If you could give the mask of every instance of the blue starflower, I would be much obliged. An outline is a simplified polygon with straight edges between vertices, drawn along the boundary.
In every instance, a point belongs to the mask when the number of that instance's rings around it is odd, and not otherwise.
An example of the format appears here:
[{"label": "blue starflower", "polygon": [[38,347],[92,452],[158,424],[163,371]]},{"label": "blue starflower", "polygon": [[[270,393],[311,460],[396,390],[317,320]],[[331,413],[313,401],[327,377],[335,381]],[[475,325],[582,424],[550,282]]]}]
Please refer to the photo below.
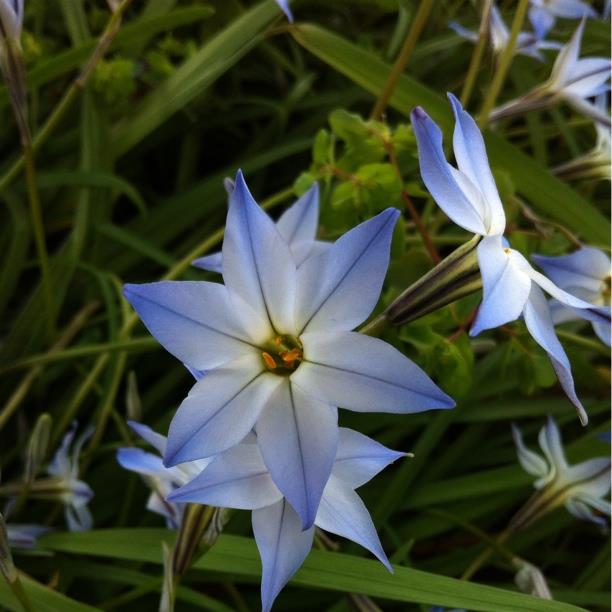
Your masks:
[{"label": "blue starflower", "polygon": [[167,442],[166,437],[155,432],[145,425],[133,422],[128,422],[132,429],[155,449],[159,454],[150,453],[138,448],[120,448],[117,453],[117,460],[123,468],[142,475],[152,491],[146,505],[147,509],[164,517],[169,528],[179,528],[181,523],[184,508],[183,504],[175,504],[166,500],[167,496],[173,491],[193,479],[210,463],[210,459],[206,460],[198,460],[181,464],[170,468],[164,466],[162,459],[166,449]]},{"label": "blue starflower", "polygon": [[[542,28],[540,22],[534,22],[534,32],[520,32],[516,42],[514,53],[532,57],[541,61],[545,59],[541,51],[548,49],[560,49],[562,45],[558,42],[545,40],[550,28]],[[497,7],[493,5],[490,11],[488,28],[491,46],[495,54],[501,54],[509,43],[510,32]],[[471,42],[476,43],[480,37],[478,33],[467,29],[454,21],[448,25],[461,37]]]},{"label": "blue starflower", "polygon": [[[554,257],[539,255],[533,255],[532,259],[539,265],[558,287],[590,303],[606,308],[610,311],[610,297],[611,261],[609,256],[601,250],[590,247],[583,247],[571,254]],[[556,324],[581,318],[578,312],[555,300],[551,304],[553,319]],[[610,322],[592,321],[593,328],[598,337],[610,347],[611,341],[611,331]]]},{"label": "blue starflower", "polygon": [[76,421],[69,431],[65,434],[60,445],[47,469],[48,473],[57,484],[59,492],[59,497],[64,505],[65,518],[70,531],[82,531],[91,529],[93,522],[92,517],[87,505],[93,496],[93,491],[85,482],[79,479],[79,458],[83,445],[93,433],[93,427],[86,428],[75,440],[77,426]]},{"label": "blue starflower", "polygon": [[541,456],[525,447],[520,429],[513,425],[513,436],[517,451],[519,461],[524,470],[537,478],[533,485],[541,493],[542,499],[548,500],[548,511],[562,505],[575,517],[593,522],[603,527],[607,526],[606,521],[602,516],[595,514],[592,510],[609,517],[611,512],[610,502],[604,499],[610,491],[610,476],[611,462],[609,456],[591,459],[574,465],[569,465],[566,459],[558,426],[553,418],[549,417],[546,424],[540,431],[538,440],[544,456]]},{"label": "blue starflower", "polygon": [[575,392],[569,361],[554,331],[554,326],[544,291],[588,320],[609,324],[610,312],[585,301],[559,288],[548,278],[534,269],[519,252],[511,248],[503,237],[506,221],[502,203],[489,165],[483,138],[475,122],[453,95],[449,95],[456,121],[453,139],[454,151],[458,169],[446,162],[442,145],[442,132],[422,108],[416,108],[411,115],[418,146],[421,174],[424,182],[435,201],[453,221],[462,227],[483,237],[477,248],[478,259],[483,285],[483,299],[470,332],[472,336],[515,320],[522,315],[529,332],[538,344],[546,350],[564,391],[577,410],[581,420],[585,425],[588,420],[583,407]]},{"label": "blue starflower", "polygon": [[[262,607],[264,612],[269,611],[277,595],[302,564],[311,549],[315,527],[303,528],[301,519],[276,485],[257,444],[252,438],[214,458],[208,467],[194,480],[173,492],[168,499],[173,502],[190,502],[231,508],[252,510],[252,526],[262,561]],[[369,513],[355,490],[367,482],[388,465],[406,454],[391,450],[363,435],[350,429],[340,428],[337,453],[313,523],[324,530],[359,543],[371,552],[392,572],[391,566],[383,550]]]},{"label": "blue starflower", "polygon": [[[309,190],[305,193],[279,217],[276,226],[279,233],[286,242],[298,267],[309,257],[320,254],[330,246],[329,242],[316,240],[316,234],[318,229],[319,211],[319,184],[315,182]],[[193,266],[209,271],[222,273],[222,252],[217,252],[197,259],[192,262]],[[233,181],[226,179],[225,185],[229,196],[233,193],[234,185]]]},{"label": "blue starflower", "polygon": [[338,443],[337,406],[357,411],[408,413],[455,406],[453,400],[439,389],[419,367],[386,342],[351,331],[369,316],[379,297],[389,261],[390,240],[399,211],[390,208],[345,234],[322,253],[305,260],[298,268],[292,251],[271,218],[255,203],[240,171],[231,196],[222,251],[224,285],[207,282],[163,282],[125,286],[124,293],[148,328],[161,344],[193,371],[207,371],[180,406],[170,426],[164,462],[169,466],[215,455],[241,442],[254,427],[261,453],[275,483],[302,519],[304,529],[311,526],[332,467]]}]

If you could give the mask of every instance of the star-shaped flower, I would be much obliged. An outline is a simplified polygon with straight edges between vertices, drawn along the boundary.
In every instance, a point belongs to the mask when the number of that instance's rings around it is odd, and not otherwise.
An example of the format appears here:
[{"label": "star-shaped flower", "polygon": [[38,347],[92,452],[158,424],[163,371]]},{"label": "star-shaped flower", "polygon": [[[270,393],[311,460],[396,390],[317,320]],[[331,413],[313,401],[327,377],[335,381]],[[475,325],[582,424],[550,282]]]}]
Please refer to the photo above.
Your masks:
[{"label": "star-shaped flower", "polygon": [[[215,506],[251,510],[253,530],[262,561],[262,607],[264,612],[269,611],[277,595],[302,564],[311,549],[314,533],[312,525],[304,530],[300,518],[278,488],[265,463],[258,445],[251,439],[214,458],[208,467],[197,478],[169,495],[171,502],[190,502]],[[388,465],[406,454],[390,450],[366,436],[349,429],[340,428],[337,453],[313,523],[324,530],[355,541],[369,550],[392,572],[391,566],[383,550],[368,511],[355,490],[367,482]]]},{"label": "star-shaped flower", "polygon": [[475,122],[453,95],[449,95],[456,121],[453,139],[453,146],[458,169],[446,162],[442,145],[442,133],[438,127],[421,108],[416,108],[411,115],[418,146],[421,174],[424,182],[435,201],[454,222],[467,230],[483,236],[477,248],[478,259],[483,286],[483,299],[470,333],[473,337],[484,330],[500,326],[517,319],[522,315],[530,333],[538,344],[547,351],[564,391],[575,406],[583,423],[587,422],[587,416],[575,392],[569,361],[554,332],[554,326],[543,290],[563,304],[573,308],[585,319],[609,324],[610,314],[605,309],[599,308],[564,291],[531,266],[519,252],[509,247],[503,236],[506,222],[503,208],[489,164],[483,138]]},{"label": "star-shaped flower", "polygon": [[490,119],[495,120],[521,112],[553,105],[562,99],[579,112],[610,128],[610,116],[588,100],[610,90],[609,78],[612,63],[609,58],[600,57],[580,58],[581,42],[586,19],[583,19],[570,40],[560,51],[556,59],[549,79],[522,96],[503,105],[492,111]]},{"label": "star-shaped flower", "polygon": [[210,459],[187,462],[173,467],[165,467],[162,458],[166,450],[167,441],[166,437],[153,431],[148,427],[139,423],[128,422],[132,429],[143,439],[156,449],[159,454],[150,453],[138,448],[120,448],[117,453],[117,459],[121,466],[126,469],[142,475],[152,491],[146,505],[147,509],[164,517],[169,528],[179,528],[184,508],[182,504],[173,504],[166,499],[171,492],[193,479],[210,463]]},{"label": "star-shaped flower", "polygon": [[[316,239],[319,217],[319,184],[315,182],[310,189],[306,192],[280,216],[276,224],[278,232],[288,245],[298,268],[308,257],[320,254],[330,246],[329,242],[320,241]],[[220,251],[197,259],[192,262],[193,266],[209,271],[222,273],[222,252]],[[226,179],[226,189],[230,198],[234,188],[234,181]]]},{"label": "star-shaped flower", "polygon": [[[534,23],[534,32],[520,32],[517,39],[514,53],[533,57],[543,62],[544,57],[541,51],[548,49],[559,49],[562,45],[557,42],[544,40],[550,28],[536,28]],[[507,47],[510,36],[510,32],[497,7],[493,5],[490,10],[488,27],[491,46],[495,54],[499,54]],[[474,43],[480,38],[478,33],[467,29],[455,22],[451,22],[449,26],[461,37]]]},{"label": "star-shaped flower", "polygon": [[539,455],[526,447],[523,441],[521,431],[513,424],[513,436],[520,464],[526,472],[538,478],[533,485],[538,490],[547,492],[542,498],[549,500],[548,511],[563,504],[570,513],[580,519],[588,520],[605,527],[606,523],[605,519],[595,514],[593,510],[610,517],[611,508],[610,502],[604,499],[610,491],[610,473],[611,463],[609,457],[594,458],[575,465],[569,465],[566,459],[558,426],[553,418],[549,417],[546,425],[541,429],[538,440],[544,456]]},{"label": "star-shaped flower", "polygon": [[392,346],[378,339],[351,331],[368,317],[377,302],[388,266],[391,235],[399,212],[390,208],[345,234],[324,252],[305,260],[298,268],[294,254],[270,217],[255,203],[239,171],[231,197],[222,252],[224,285],[207,282],[165,282],[125,286],[125,294],[149,330],[163,346],[192,370],[208,372],[194,386],[171,422],[164,462],[169,466],[215,455],[241,442],[254,427],[264,460],[276,484],[301,518],[305,529],[312,525],[324,487],[332,469],[338,441],[337,406],[359,411],[406,413],[454,406],[454,402],[435,385],[420,368]]},{"label": "star-shaped flower", "polygon": [[[610,309],[611,279],[611,261],[609,256],[601,250],[590,247],[583,247],[571,254],[554,257],[533,254],[532,259],[539,265],[558,287],[592,304]],[[553,319],[556,324],[581,318],[575,310],[567,307],[556,301],[551,304]],[[611,341],[611,330],[609,322],[593,321],[593,328],[598,337],[610,347]]]},{"label": "star-shaped flower", "polygon": [[[59,497],[63,503],[66,522],[70,531],[82,531],[91,529],[93,523],[91,514],[87,506],[93,495],[91,488],[83,481],[79,479],[79,458],[83,445],[93,433],[93,428],[87,428],[75,439],[77,425],[75,422],[70,430],[65,434],[59,447],[47,469],[48,473],[56,483],[56,487],[59,491]],[[36,491],[46,485],[44,481],[40,481],[40,487],[35,482],[31,491]]]}]

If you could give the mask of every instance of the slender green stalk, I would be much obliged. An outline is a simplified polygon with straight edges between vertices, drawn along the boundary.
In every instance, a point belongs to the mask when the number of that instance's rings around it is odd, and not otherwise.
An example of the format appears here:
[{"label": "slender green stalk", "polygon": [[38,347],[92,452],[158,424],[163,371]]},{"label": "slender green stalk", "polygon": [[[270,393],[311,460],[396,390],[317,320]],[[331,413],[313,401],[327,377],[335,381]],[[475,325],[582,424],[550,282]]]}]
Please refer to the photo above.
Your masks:
[{"label": "slender green stalk", "polygon": [[[43,126],[32,139],[31,146],[34,154],[45,143],[64,118],[84,88],[99,60],[103,57],[119,29],[123,15],[133,0],[123,0],[113,12],[92,54],[84,67],[68,89]],[[4,191],[19,175],[26,165],[25,155],[23,153],[9,168],[0,179],[0,193]]]},{"label": "slender green stalk", "polygon": [[409,60],[431,10],[434,4],[434,0],[421,0],[418,11],[413,21],[404,43],[371,113],[371,119],[380,119],[384,112],[399,80]]},{"label": "slender green stalk", "polygon": [[479,118],[479,124],[481,128],[486,126],[491,111],[495,105],[498,96],[502,88],[513,57],[516,44],[529,4],[529,0],[519,0],[518,6],[512,23],[510,35],[507,45],[501,55],[493,80],[485,98]]},{"label": "slender green stalk", "polygon": [[56,329],[56,308],[53,298],[54,294],[47,248],[46,243],[44,225],[40,200],[36,178],[34,152],[29,135],[24,135],[23,152],[25,162],[27,190],[36,246],[41,273],[41,280],[46,312],[45,316],[47,323],[47,333],[50,341],[54,336]]},{"label": "slender green stalk", "polygon": [[568,341],[578,346],[581,346],[590,350],[594,351],[607,358],[609,358],[610,353],[609,348],[604,345],[600,342],[591,338],[589,338],[563,330],[556,330],[558,337]]},{"label": "slender green stalk", "polygon": [[482,63],[482,60],[486,46],[488,37],[490,15],[492,4],[492,0],[484,0],[479,29],[479,37],[472,54],[468,71],[462,90],[460,98],[463,106],[465,107],[468,105],[476,80],[477,75]]},{"label": "slender green stalk", "polygon": [[25,612],[34,612],[34,608],[32,606],[21,581],[18,575],[16,575],[14,580],[8,582],[9,585],[13,593]]}]

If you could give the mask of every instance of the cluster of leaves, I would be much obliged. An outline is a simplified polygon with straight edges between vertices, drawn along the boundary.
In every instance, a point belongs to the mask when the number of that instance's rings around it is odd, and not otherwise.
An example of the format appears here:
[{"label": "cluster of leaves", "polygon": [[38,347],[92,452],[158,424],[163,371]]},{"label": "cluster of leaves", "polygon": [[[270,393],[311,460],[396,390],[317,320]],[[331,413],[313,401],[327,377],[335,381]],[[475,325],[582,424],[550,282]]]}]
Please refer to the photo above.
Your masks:
[{"label": "cluster of leaves", "polygon": [[[115,449],[136,443],[124,425],[128,416],[163,431],[193,381],[183,367],[167,356],[136,322],[119,293],[121,283],[167,278],[212,279],[189,267],[190,260],[219,246],[226,208],[223,178],[242,166],[256,195],[271,206],[284,205],[318,179],[322,189],[321,235],[330,240],[390,204],[404,212],[393,241],[392,260],[381,308],[433,265],[405,201],[411,200],[441,256],[469,238],[437,209],[420,183],[414,138],[405,116],[419,103],[448,131],[451,124],[442,92],[458,89],[469,65],[469,48],[447,29],[449,17],[466,9],[460,1],[439,3],[413,53],[408,72],[399,82],[384,121],[363,120],[383,86],[389,65],[419,3],[403,2],[388,0],[296,3],[302,16],[321,25],[302,24],[288,33],[273,0],[258,3],[153,0],[132,5],[106,57],[99,63],[85,93],[38,151],[38,170],[59,330],[51,345],[45,332],[44,305],[22,178],[2,179],[20,150],[5,88],[0,88],[2,176],[0,223],[0,398],[0,464],[3,482],[20,482],[28,433],[42,411],[52,416],[51,446],[56,445],[74,418],[95,425],[97,433],[85,449],[82,478],[92,487],[95,532],[66,534],[53,502],[28,502],[10,520],[51,524],[57,531],[41,539],[41,552],[14,554],[35,609],[49,612],[100,609],[144,611],[156,608],[161,587],[161,542],[172,538],[154,515],[143,511],[148,491],[138,478],[119,469]],[[579,323],[565,329],[580,332],[586,342],[567,344],[575,374],[594,426],[581,431],[571,408],[555,386],[548,361],[517,324],[473,340],[465,333],[479,296],[473,296],[385,336],[419,363],[459,402],[456,410],[404,418],[388,415],[343,414],[344,422],[394,448],[415,452],[415,458],[390,469],[362,490],[387,550],[398,568],[393,578],[341,541],[339,553],[315,552],[277,602],[277,610],[349,609],[348,593],[366,593],[385,610],[415,610],[430,604],[490,611],[527,607],[513,584],[512,569],[499,557],[476,578],[503,589],[453,581],[483,549],[482,532],[496,533],[530,493],[530,480],[516,463],[509,422],[521,419],[526,439],[533,439],[547,414],[555,414],[564,429],[571,461],[609,450],[596,434],[607,429],[609,363]],[[605,246],[609,238],[608,185],[562,184],[545,167],[567,159],[592,145],[592,127],[576,117],[558,110],[503,124],[485,137],[508,217],[513,247],[525,252],[567,253],[567,228],[588,243]],[[108,17],[104,3],[70,0],[51,3],[28,2],[24,39],[35,135],[87,59]],[[532,610],[608,609],[609,544],[592,525],[578,523],[561,510],[511,541],[509,549],[543,568],[558,602],[528,601]],[[246,513],[235,513],[218,543],[187,576],[177,595],[179,610],[257,609],[259,568]],[[534,67],[520,57],[501,98],[513,98],[515,88],[527,89]],[[603,55],[609,51],[609,30],[589,22],[584,46]],[[20,610],[0,581],[0,609]],[[484,62],[479,84],[485,91],[494,64]],[[565,41],[571,29],[562,23],[555,33]]]}]

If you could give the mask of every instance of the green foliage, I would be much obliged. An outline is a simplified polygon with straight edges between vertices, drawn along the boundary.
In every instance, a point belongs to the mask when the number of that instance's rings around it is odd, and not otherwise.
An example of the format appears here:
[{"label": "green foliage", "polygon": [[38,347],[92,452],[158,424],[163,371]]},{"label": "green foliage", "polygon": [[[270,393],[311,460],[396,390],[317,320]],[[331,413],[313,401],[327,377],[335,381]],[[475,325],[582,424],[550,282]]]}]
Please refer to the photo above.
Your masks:
[{"label": "green foliage", "polygon": [[[195,257],[219,249],[227,205],[222,180],[242,167],[254,194],[275,215],[317,180],[321,188],[320,238],[330,240],[390,205],[403,212],[393,235],[390,266],[377,313],[434,265],[417,222],[442,258],[471,237],[439,211],[421,181],[409,111],[419,103],[440,123],[450,144],[452,123],[444,92],[461,90],[473,49],[447,29],[451,17],[477,29],[478,15],[463,2],[436,2],[381,120],[368,119],[419,3],[393,0],[295,1],[296,26],[287,25],[274,1],[151,0],[132,3],[104,57],[99,59],[85,90],[77,86],[70,106],[51,127],[43,127],[89,58],[110,17],[106,2],[70,0],[55,3],[28,1],[23,38],[32,131],[39,139],[36,162],[59,328],[50,341],[44,332],[45,312],[33,232],[22,171],[10,169],[21,151],[5,85],[1,85],[0,260],[0,499],[3,513],[7,485],[22,487],[26,469],[38,475],[73,420],[96,426],[96,437],[86,447],[79,476],[93,488],[94,532],[66,533],[61,510],[55,502],[32,499],[27,490],[9,514],[8,523],[41,523],[53,528],[36,551],[14,551],[15,563],[34,612],[143,611],[157,610],[162,584],[162,544],[175,538],[157,516],[144,510],[149,490],[139,478],[118,468],[116,448],[137,444],[124,422],[131,417],[163,432],[193,382],[188,372],[161,349],[136,320],[121,294],[121,283],[183,278],[220,280],[189,265]],[[276,610],[344,610],[373,605],[350,594],[367,594],[381,610],[426,611],[431,604],[471,610],[609,610],[609,541],[593,525],[575,520],[561,509],[508,541],[469,582],[457,580],[484,548],[484,539],[499,533],[531,494],[532,479],[519,468],[509,427],[518,420],[531,447],[548,413],[560,422],[571,462],[608,454],[610,446],[597,437],[610,429],[608,353],[584,322],[564,326],[561,338],[574,367],[578,391],[592,417],[589,429],[581,429],[546,357],[519,321],[473,338],[467,334],[481,295],[474,295],[397,329],[386,330],[384,338],[426,370],[459,403],[454,410],[406,415],[340,413],[341,422],[416,456],[399,462],[360,489],[397,571],[389,575],[359,548],[331,535],[336,552],[316,550],[279,598]],[[591,148],[595,136],[589,123],[564,107],[499,123],[486,131],[487,148],[507,216],[511,245],[524,253],[562,254],[574,249],[574,240],[609,248],[609,183],[562,182],[549,169]],[[236,512],[218,542],[196,564],[176,590],[177,610],[258,610],[260,568],[246,512]],[[548,602],[517,592],[513,554],[541,567],[557,601]],[[506,100],[548,74],[554,53],[542,64],[518,57],[499,99]],[[610,33],[606,23],[588,20],[584,48],[599,55],[609,53]],[[486,53],[468,110],[478,112],[496,66],[492,56]],[[0,580],[0,610],[22,610],[5,582]],[[574,22],[560,21],[550,37],[567,41]]]}]

